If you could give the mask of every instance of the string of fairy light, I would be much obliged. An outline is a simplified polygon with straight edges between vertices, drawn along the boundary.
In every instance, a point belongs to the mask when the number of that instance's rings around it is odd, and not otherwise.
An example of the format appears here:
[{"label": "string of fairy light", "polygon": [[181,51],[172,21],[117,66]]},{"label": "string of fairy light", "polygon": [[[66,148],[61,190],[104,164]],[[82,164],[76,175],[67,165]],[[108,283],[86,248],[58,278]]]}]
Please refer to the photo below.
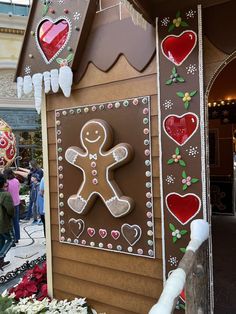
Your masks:
[{"label": "string of fairy light", "polygon": [[236,104],[236,100],[235,99],[233,100],[225,100],[210,102],[208,103],[208,107],[210,108],[215,107],[219,107],[223,106],[232,105]]}]

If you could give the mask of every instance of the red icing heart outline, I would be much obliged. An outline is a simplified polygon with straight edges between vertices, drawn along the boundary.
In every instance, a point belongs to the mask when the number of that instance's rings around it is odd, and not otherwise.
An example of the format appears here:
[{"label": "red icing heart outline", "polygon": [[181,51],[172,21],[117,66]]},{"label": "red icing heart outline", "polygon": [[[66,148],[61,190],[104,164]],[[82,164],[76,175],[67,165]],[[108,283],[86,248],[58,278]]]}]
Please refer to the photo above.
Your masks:
[{"label": "red icing heart outline", "polygon": [[[67,44],[70,38],[71,32],[71,23],[69,19],[63,16],[56,19],[52,19],[51,17],[47,16],[42,19],[41,19],[36,28],[36,33],[35,38],[38,50],[46,63],[46,64],[50,64],[60,53],[63,50]],[[56,26],[60,23],[58,22],[66,21],[66,22],[68,26],[68,30],[66,38],[63,39],[65,40],[62,40],[61,45],[59,42],[57,49],[55,49],[55,52],[51,58],[47,58],[47,56],[42,45],[41,44],[40,38],[39,36],[40,30],[43,24],[48,21],[52,24]]]},{"label": "red icing heart outline", "polygon": [[201,201],[199,197],[196,194],[190,193],[183,195],[181,195],[177,193],[169,193],[166,197],[165,201],[168,211],[183,225],[187,224],[187,223],[195,217],[199,212],[201,208]]},{"label": "red icing heart outline", "polygon": [[87,232],[90,237],[93,237],[95,234],[95,229],[90,227],[88,229],[87,227]]},{"label": "red icing heart outline", "polygon": [[112,230],[111,233],[112,238],[115,240],[117,240],[120,236],[120,232],[117,230]]},{"label": "red icing heart outline", "polygon": [[[191,113],[187,113],[180,116],[172,114],[173,115],[169,115],[164,119],[163,124],[163,128],[168,137],[170,138],[176,143],[181,146],[182,146],[194,135],[198,128],[199,124],[199,120],[198,116],[194,113],[190,112]],[[183,121],[186,117],[194,120],[195,121],[185,122],[185,130],[188,126],[188,134],[183,134],[182,138],[178,133],[183,132],[184,127],[180,125],[179,129],[175,124],[172,123],[172,124],[168,126],[168,130],[166,124],[170,118],[177,118],[177,120]],[[190,122],[194,123],[191,126]],[[171,134],[172,132],[176,133],[172,135]]]},{"label": "red icing heart outline", "polygon": [[195,47],[197,43],[197,35],[194,31],[186,30],[187,31],[183,31],[180,35],[169,35],[164,38],[161,43],[161,49],[163,54],[166,58],[177,66],[180,66],[188,57],[191,53]]},{"label": "red icing heart outline", "polygon": [[107,233],[106,229],[99,229],[99,233],[100,237],[104,239],[105,237],[106,239]]}]

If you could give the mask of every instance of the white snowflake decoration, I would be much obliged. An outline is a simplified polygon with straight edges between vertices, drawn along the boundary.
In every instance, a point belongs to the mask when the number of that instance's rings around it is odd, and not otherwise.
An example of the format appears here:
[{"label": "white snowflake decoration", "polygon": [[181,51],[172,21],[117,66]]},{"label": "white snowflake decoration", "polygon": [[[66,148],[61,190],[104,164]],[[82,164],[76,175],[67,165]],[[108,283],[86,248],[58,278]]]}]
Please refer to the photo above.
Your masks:
[{"label": "white snowflake decoration", "polygon": [[166,181],[168,185],[173,184],[174,184],[175,180],[175,177],[172,175],[167,175],[166,180]]},{"label": "white snowflake decoration", "polygon": [[24,71],[26,75],[29,75],[31,72],[31,66],[25,66]]},{"label": "white snowflake decoration", "polygon": [[170,22],[170,18],[168,17],[166,17],[162,19],[161,22],[161,26],[163,26],[167,27]]},{"label": "white snowflake decoration", "polygon": [[190,65],[186,67],[187,71],[187,74],[190,74],[195,75],[196,71],[197,73],[197,68],[196,64],[190,64]]},{"label": "white snowflake decoration", "polygon": [[168,260],[168,262],[169,262],[171,266],[175,266],[175,268],[178,264],[178,260],[177,257],[172,257],[171,254]]},{"label": "white snowflake decoration", "polygon": [[196,145],[195,147],[191,146],[190,145],[189,149],[186,150],[187,153],[188,151],[188,155],[191,156],[195,158],[197,154],[199,154],[198,148]]},{"label": "white snowflake decoration", "polygon": [[81,15],[81,13],[77,12],[75,12],[73,16],[73,19],[77,21],[80,19]]},{"label": "white snowflake decoration", "polygon": [[60,5],[64,3],[64,0],[58,0],[58,2]]},{"label": "white snowflake decoration", "polygon": [[167,110],[169,109],[170,111],[173,107],[173,102],[170,100],[165,100],[165,103],[164,101],[163,105],[166,111]]},{"label": "white snowflake decoration", "polygon": [[186,18],[189,19],[191,18],[192,19],[195,17],[196,11],[195,11],[191,9],[187,12],[186,13]]}]

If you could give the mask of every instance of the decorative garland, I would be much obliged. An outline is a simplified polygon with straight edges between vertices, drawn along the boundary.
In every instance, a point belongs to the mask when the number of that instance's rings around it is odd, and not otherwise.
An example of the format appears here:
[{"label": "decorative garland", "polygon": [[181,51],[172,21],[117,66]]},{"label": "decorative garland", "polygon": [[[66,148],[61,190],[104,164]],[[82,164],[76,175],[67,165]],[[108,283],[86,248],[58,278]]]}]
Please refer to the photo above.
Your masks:
[{"label": "decorative garland", "polygon": [[18,267],[14,270],[10,271],[5,275],[0,276],[0,284],[3,284],[8,282],[15,278],[26,271],[27,270],[31,269],[36,265],[44,262],[45,260],[46,262],[46,254],[45,254],[32,261],[26,261],[22,266]]}]

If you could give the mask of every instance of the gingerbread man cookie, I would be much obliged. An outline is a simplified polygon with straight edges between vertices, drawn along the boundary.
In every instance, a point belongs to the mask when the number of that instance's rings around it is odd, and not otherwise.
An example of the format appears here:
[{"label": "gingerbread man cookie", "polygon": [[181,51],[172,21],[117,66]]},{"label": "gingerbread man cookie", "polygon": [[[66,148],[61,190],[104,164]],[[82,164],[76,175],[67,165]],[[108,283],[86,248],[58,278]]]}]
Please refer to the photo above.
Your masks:
[{"label": "gingerbread man cookie", "polygon": [[129,213],[133,209],[134,203],[130,197],[123,196],[113,177],[113,172],[112,170],[131,160],[133,153],[132,148],[129,144],[123,143],[117,145],[109,150],[112,143],[112,129],[106,121],[97,119],[92,119],[85,124],[81,129],[80,138],[83,149],[76,147],[70,147],[66,150],[65,157],[68,162],[82,170],[83,174],[83,181],[77,193],[69,197],[68,204],[71,209],[80,214],[86,214],[92,206],[99,195],[110,212],[115,217],[121,217]]}]

